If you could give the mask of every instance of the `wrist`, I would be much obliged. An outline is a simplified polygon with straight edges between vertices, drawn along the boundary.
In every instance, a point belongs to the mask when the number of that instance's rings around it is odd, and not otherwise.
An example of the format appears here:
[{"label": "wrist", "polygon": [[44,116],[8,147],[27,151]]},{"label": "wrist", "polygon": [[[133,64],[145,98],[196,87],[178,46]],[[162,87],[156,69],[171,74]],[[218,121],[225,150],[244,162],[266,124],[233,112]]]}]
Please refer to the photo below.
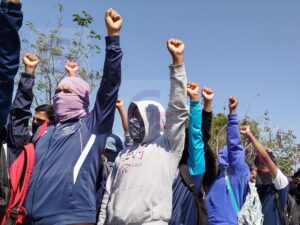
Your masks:
[{"label": "wrist", "polygon": [[199,96],[197,95],[193,95],[189,96],[191,101],[199,101]]},{"label": "wrist", "polygon": [[212,104],[212,100],[210,100],[204,99],[203,101],[204,107],[207,106],[211,106]]},{"label": "wrist", "polygon": [[236,114],[236,109],[231,109],[233,110],[230,110],[229,114],[232,115]]},{"label": "wrist", "polygon": [[112,31],[108,31],[108,36],[112,37],[113,36],[119,36],[120,35],[120,31],[116,31],[110,30]]},{"label": "wrist", "polygon": [[33,75],[35,72],[35,68],[33,67],[26,67],[25,65],[25,73],[28,74]]},{"label": "wrist", "polygon": [[68,76],[70,77],[74,77],[77,76],[77,72],[68,72]]},{"label": "wrist", "polygon": [[183,56],[172,56],[173,60],[173,64],[175,65],[179,65],[183,64]]}]

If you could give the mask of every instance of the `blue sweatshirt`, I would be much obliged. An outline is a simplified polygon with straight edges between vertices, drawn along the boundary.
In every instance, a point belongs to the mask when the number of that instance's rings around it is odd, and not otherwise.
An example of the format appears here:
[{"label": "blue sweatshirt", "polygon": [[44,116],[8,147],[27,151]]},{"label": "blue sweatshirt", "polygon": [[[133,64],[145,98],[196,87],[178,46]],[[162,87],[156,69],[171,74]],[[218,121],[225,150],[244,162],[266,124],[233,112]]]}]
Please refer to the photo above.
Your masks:
[{"label": "blue sweatshirt", "polygon": [[247,193],[247,188],[250,177],[250,172],[248,166],[245,161],[245,153],[240,140],[240,133],[237,115],[228,115],[227,138],[227,146],[220,150],[219,155],[219,173],[209,190],[206,199],[206,205],[207,207],[209,224],[214,225],[216,224],[221,225],[238,224],[237,216],[227,190],[226,184],[224,176],[224,171],[227,170],[228,175],[239,209],[242,207]]},{"label": "blue sweatshirt", "polygon": [[2,0],[0,10],[0,131],[6,123],[7,117],[10,109],[12,98],[14,82],[14,78],[18,70],[19,66],[20,45],[20,41],[18,31],[22,25],[23,17],[20,4],[14,4],[10,3],[6,4]]},{"label": "blue sweatshirt", "polygon": [[[203,176],[201,174],[205,172],[204,144],[202,137],[202,112],[201,105],[199,101],[191,101],[190,104],[189,127],[189,134],[188,157],[187,162],[189,173],[192,177],[193,182],[195,185],[195,189],[197,193],[200,191],[200,187],[201,181]],[[187,186],[184,181],[179,172],[178,173],[173,184],[172,214],[169,225],[196,225],[197,221],[197,210],[194,199],[193,194]]]},{"label": "blue sweatshirt", "polygon": [[81,223],[96,223],[96,185],[101,159],[100,154],[105,145],[106,138],[112,132],[115,110],[115,103],[117,99],[119,87],[121,82],[121,60],[123,54],[120,47],[118,36],[106,37],[106,55],[102,81],[96,99],[94,109],[86,116],[76,121],[67,121],[58,126],[51,124],[37,142],[35,146],[35,164],[27,196],[24,204],[27,211],[28,215],[24,224],[49,225],[61,225]]}]

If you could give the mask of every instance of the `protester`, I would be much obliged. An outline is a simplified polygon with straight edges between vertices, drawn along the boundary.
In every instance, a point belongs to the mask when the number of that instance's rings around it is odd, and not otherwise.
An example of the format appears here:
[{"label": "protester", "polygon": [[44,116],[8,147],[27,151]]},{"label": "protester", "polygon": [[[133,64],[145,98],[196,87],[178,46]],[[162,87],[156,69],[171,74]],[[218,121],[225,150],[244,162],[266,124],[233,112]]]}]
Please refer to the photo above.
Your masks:
[{"label": "protester", "polygon": [[180,40],[175,39],[171,39],[167,41],[167,46],[173,59],[173,63],[170,67],[170,73],[171,87],[167,112],[165,118],[165,113],[163,108],[159,103],[152,101],[141,101],[131,103],[128,110],[129,132],[134,142],[132,146],[121,151],[116,160],[115,165],[107,181],[106,190],[101,207],[98,224],[116,224],[120,225],[125,224],[167,224],[171,216],[172,204],[172,185],[178,164],[180,160],[184,146],[185,134],[185,124],[188,117],[188,109],[185,102],[186,100],[187,89],[185,69],[183,62],[184,43]]},{"label": "protester", "polygon": [[[199,214],[200,206],[198,198],[203,174],[205,170],[204,144],[202,136],[202,112],[198,94],[199,90],[198,84],[193,82],[189,82],[187,88],[190,101],[190,115],[188,133],[186,131],[185,146],[174,183],[173,184],[173,205],[172,216],[168,224],[176,225],[174,224],[182,225],[180,224],[193,225],[200,224],[201,219]],[[213,95],[213,91],[205,87],[202,91],[202,95],[204,99],[204,109],[211,112],[211,108],[207,109],[208,102],[211,102]]]},{"label": "protester", "polygon": [[35,134],[35,133],[39,127],[40,126],[44,123],[50,123],[54,121],[54,110],[52,106],[52,105],[47,104],[43,104],[38,106],[35,108],[35,113],[33,117],[32,126],[32,133]]},{"label": "protester", "polygon": [[249,140],[252,144],[256,150],[257,154],[255,161],[258,171],[257,175],[259,180],[257,183],[259,196],[262,203],[262,211],[264,215],[264,225],[284,225],[284,218],[282,218],[282,213],[287,204],[289,185],[287,178],[276,165],[274,156],[271,152],[266,150],[266,149],[255,137],[251,132],[249,126],[241,126],[241,133],[245,135]]},{"label": "protester", "polygon": [[90,113],[88,112],[89,102],[89,93],[90,89],[88,84],[80,78],[72,75],[65,78],[59,83],[53,98],[53,106],[56,118],[55,124],[50,125],[37,142],[35,146],[35,165],[25,203],[25,207],[28,213],[27,219],[24,224],[50,225],[59,224],[94,224],[96,221],[96,185],[98,172],[100,165],[100,153],[99,149],[104,149],[105,141],[107,137],[111,132],[114,119],[115,105],[121,80],[121,60],[123,55],[119,43],[119,38],[122,22],[122,18],[117,12],[109,8],[106,12],[105,19],[108,35],[106,38],[106,52],[103,75],[96,99],[94,108]]},{"label": "protester", "polygon": [[[236,108],[238,104],[238,100],[234,97],[229,97],[229,110],[227,130],[227,145],[219,151],[219,172],[215,180],[211,186],[207,194],[206,201],[208,216],[208,221],[210,225],[221,224],[238,224],[237,215],[237,211],[242,208],[247,191],[248,182],[250,178],[249,168],[245,161],[245,153],[240,140],[240,130],[238,124],[238,117],[236,113]],[[234,196],[235,201],[232,200]]]}]

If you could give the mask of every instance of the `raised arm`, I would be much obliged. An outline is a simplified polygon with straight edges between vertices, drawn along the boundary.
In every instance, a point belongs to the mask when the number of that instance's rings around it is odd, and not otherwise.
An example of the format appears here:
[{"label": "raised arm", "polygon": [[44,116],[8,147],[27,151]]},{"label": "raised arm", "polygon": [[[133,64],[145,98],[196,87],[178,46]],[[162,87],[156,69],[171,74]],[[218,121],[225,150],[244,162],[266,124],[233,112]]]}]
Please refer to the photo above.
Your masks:
[{"label": "raised arm", "polygon": [[237,98],[233,97],[233,96],[229,98],[229,113],[228,117],[227,134],[227,138],[228,158],[228,162],[230,167],[237,169],[248,168],[248,167],[245,161],[245,152],[240,140],[240,133],[238,121],[238,117],[236,113],[236,108],[238,104]]},{"label": "raised arm", "polygon": [[7,117],[10,109],[13,91],[14,82],[14,78],[18,70],[19,65],[20,45],[20,41],[18,31],[22,25],[23,15],[21,11],[21,5],[19,0],[11,0],[6,3],[3,1],[1,1],[0,14],[0,131],[6,123]]},{"label": "raised arm", "polygon": [[123,99],[119,98],[118,99],[116,103],[116,106],[120,115],[123,129],[124,133],[125,140],[124,143],[125,148],[131,146],[133,143],[133,141],[129,133],[128,122],[127,114],[125,109],[124,107],[124,103]]},{"label": "raised arm", "polygon": [[185,67],[183,63],[184,43],[180,40],[174,39],[169,39],[167,43],[168,48],[173,60],[173,63],[170,67],[170,77],[171,83],[169,99],[168,108],[166,114],[166,123],[165,134],[169,143],[170,149],[175,155],[179,163],[184,147],[185,137],[185,124],[188,117],[188,108],[186,104],[187,88],[187,81],[186,76]]},{"label": "raised arm", "polygon": [[103,74],[99,90],[98,91],[94,108],[88,116],[88,126],[90,126],[92,130],[95,134],[100,134],[107,133],[111,132],[113,124],[115,111],[115,104],[117,100],[119,88],[121,83],[121,61],[123,54],[120,47],[120,39],[119,35],[121,28],[122,23],[122,19],[120,15],[115,11],[109,8],[106,12],[105,18],[108,35],[106,38],[106,53]]},{"label": "raised arm", "polygon": [[202,183],[203,183],[204,189],[207,190],[208,188],[212,183],[217,175],[218,171],[217,159],[215,155],[210,147],[209,142],[211,135],[212,112],[212,103],[214,95],[214,93],[213,89],[206,87],[204,87],[201,92],[203,99],[203,104],[204,104],[202,112],[202,129],[204,146],[205,156],[205,163],[206,167],[205,172]]},{"label": "raised arm", "polygon": [[128,124],[128,120],[126,111],[124,107],[124,104],[123,99],[119,98],[118,99],[116,103],[116,106],[120,115],[123,129],[124,133],[124,134],[128,134],[129,133]]},{"label": "raised arm", "polygon": [[212,113],[212,103],[214,95],[214,93],[213,89],[206,87],[204,87],[201,92],[201,94],[203,98],[203,104],[204,104],[202,112],[202,127],[203,139],[204,143],[207,143],[209,140],[211,135],[211,131]]},{"label": "raised arm", "polygon": [[65,65],[65,70],[66,72],[69,77],[76,77],[78,73],[79,69],[79,65],[75,62],[71,61],[67,61]]},{"label": "raised arm", "polygon": [[205,172],[205,168],[204,147],[204,143],[202,137],[202,133],[201,129],[202,125],[202,111],[199,99],[199,87],[197,83],[193,82],[188,82],[187,87],[187,93],[190,99],[189,134],[188,159],[187,161],[190,175],[198,175]]},{"label": "raised arm", "polygon": [[26,143],[28,139],[28,131],[29,121],[32,116],[31,111],[31,107],[33,99],[33,90],[35,75],[35,70],[39,62],[39,60],[35,55],[31,54],[25,54],[23,58],[23,62],[25,67],[25,73],[22,73],[21,76],[15,98],[12,105],[9,118],[8,129],[8,136],[7,141],[8,147],[12,152],[8,153],[17,156],[18,154]]},{"label": "raised arm", "polygon": [[249,126],[241,126],[240,131],[244,136],[248,138],[248,139],[252,144],[262,160],[263,160],[264,165],[268,168],[271,174],[273,179],[276,177],[278,170],[278,168],[272,160],[264,147],[255,137],[252,133]]}]

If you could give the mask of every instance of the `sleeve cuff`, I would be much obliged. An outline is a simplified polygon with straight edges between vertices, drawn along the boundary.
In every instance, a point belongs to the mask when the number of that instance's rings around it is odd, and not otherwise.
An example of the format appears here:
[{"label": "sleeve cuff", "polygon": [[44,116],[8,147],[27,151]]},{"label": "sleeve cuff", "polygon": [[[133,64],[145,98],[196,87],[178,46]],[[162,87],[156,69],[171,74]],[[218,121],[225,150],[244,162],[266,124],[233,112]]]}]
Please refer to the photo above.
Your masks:
[{"label": "sleeve cuff", "polygon": [[272,180],[272,181],[274,185],[277,190],[280,190],[286,187],[289,183],[287,178],[282,172],[279,168],[277,171],[277,174],[274,180]]},{"label": "sleeve cuff", "polygon": [[107,36],[105,37],[106,45],[107,46],[112,45],[116,45],[119,46],[120,44],[120,36]]},{"label": "sleeve cuff", "polygon": [[35,78],[35,75],[31,75],[26,73],[21,73],[21,77],[26,78]]},{"label": "sleeve cuff", "polygon": [[185,66],[184,64],[176,65],[173,64],[169,66],[171,75],[172,76],[175,74],[185,74]]},{"label": "sleeve cuff", "polygon": [[228,123],[234,124],[238,124],[238,115],[236,114],[232,114],[234,115],[229,114],[228,117]]},{"label": "sleeve cuff", "polygon": [[6,1],[1,1],[1,8],[6,8],[7,10],[11,10],[20,11],[22,7],[21,1],[19,4],[8,2],[10,3],[4,2]]}]

